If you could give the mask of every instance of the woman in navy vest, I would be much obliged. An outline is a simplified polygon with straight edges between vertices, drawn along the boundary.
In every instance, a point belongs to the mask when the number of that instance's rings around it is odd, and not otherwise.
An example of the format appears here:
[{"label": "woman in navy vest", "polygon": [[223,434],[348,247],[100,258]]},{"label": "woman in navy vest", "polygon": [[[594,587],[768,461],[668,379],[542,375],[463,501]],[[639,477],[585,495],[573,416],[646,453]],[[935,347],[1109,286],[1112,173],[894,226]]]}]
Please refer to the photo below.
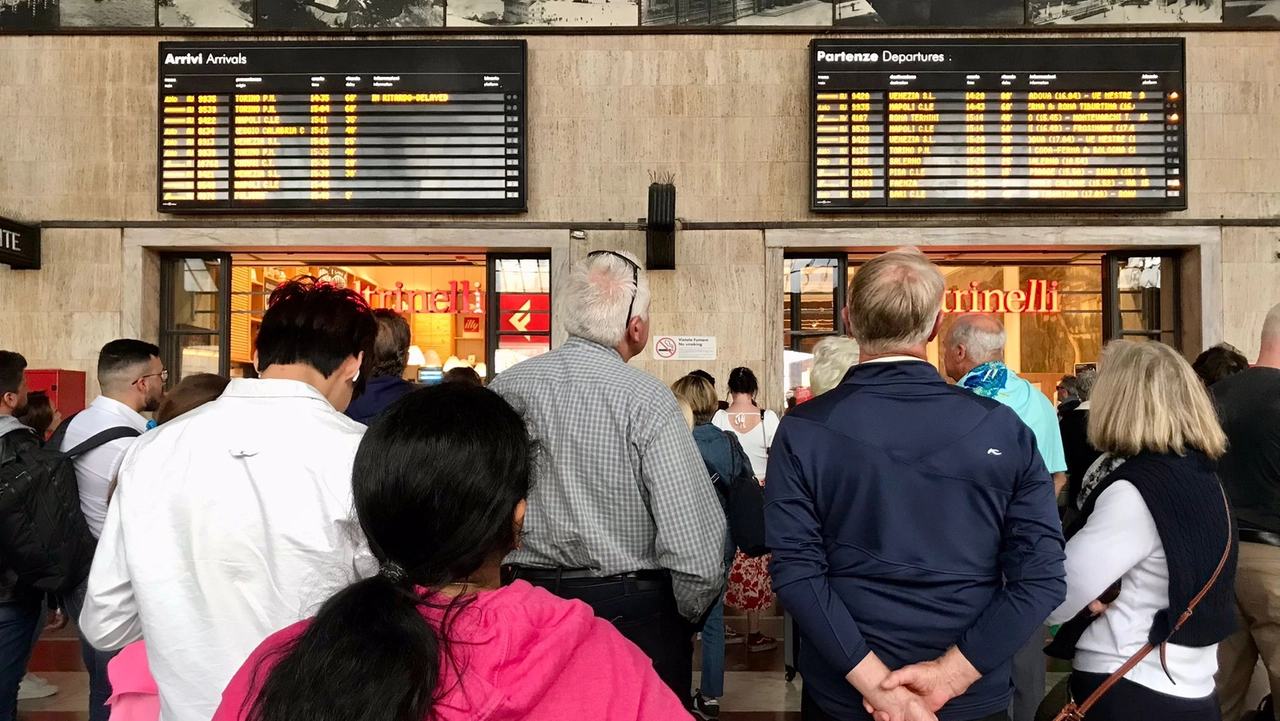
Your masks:
[{"label": "woman in navy vest", "polygon": [[[1067,600],[1049,617],[1049,624],[1069,623],[1060,631],[1049,654],[1072,658],[1071,694],[1079,704],[1149,642],[1157,649],[1142,660],[1089,711],[1087,721],[1131,721],[1139,718],[1166,721],[1219,721],[1220,713],[1214,690],[1218,643],[1231,634],[1235,625],[1234,592],[1236,529],[1213,464],[1226,450],[1226,440],[1209,397],[1188,363],[1171,348],[1160,343],[1115,341],[1104,349],[1088,423],[1090,443],[1104,453],[1085,476],[1083,494],[1087,496],[1079,516],[1067,531]],[[1175,632],[1174,625],[1222,564],[1221,573],[1190,619]]]}]

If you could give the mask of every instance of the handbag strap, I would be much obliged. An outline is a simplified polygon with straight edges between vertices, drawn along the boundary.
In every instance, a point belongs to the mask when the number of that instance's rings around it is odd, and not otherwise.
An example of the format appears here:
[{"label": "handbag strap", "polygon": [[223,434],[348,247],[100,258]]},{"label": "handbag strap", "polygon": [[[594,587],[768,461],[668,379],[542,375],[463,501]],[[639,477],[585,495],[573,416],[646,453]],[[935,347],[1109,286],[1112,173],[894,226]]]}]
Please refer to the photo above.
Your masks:
[{"label": "handbag strap", "polygon": [[766,413],[762,407],[760,410],[760,424],[762,431],[763,441],[763,445],[765,452],[767,458],[770,454],[770,446],[767,428],[765,427]]},{"label": "handbag strap", "polygon": [[[1108,691],[1147,656],[1153,651],[1154,647],[1151,643],[1147,643],[1094,691],[1086,700],[1075,709],[1065,710],[1060,718],[1073,719],[1083,719],[1087,713],[1099,700]],[[1229,535],[1227,543],[1217,567],[1206,584],[1190,602],[1187,608],[1179,618],[1171,631],[1170,636],[1177,632],[1192,616],[1194,610],[1215,584],[1229,559],[1235,534],[1231,532],[1231,516],[1230,505],[1224,490],[1220,483],[1220,489],[1227,515]],[[1161,646],[1162,664],[1167,640]]]}]

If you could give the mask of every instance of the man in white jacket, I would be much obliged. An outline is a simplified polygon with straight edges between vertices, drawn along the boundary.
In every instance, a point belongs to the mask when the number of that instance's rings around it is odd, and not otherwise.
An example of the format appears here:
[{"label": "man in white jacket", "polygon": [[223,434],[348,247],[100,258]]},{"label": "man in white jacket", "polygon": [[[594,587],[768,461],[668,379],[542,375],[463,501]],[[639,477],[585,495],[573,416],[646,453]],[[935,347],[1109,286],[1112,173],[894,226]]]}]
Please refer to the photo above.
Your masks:
[{"label": "man in white jacket", "polygon": [[355,394],[377,330],[370,308],[353,292],[303,279],[283,284],[273,293],[258,336],[255,360],[260,379],[235,379],[217,400],[147,433],[125,456],[93,565],[80,625],[85,637],[100,650],[116,650],[145,637],[151,671],[158,684],[164,721],[207,721],[218,707],[222,689],[251,652],[266,636],[311,614],[334,589],[377,570],[352,515],[351,467],[364,427],[341,414]]}]

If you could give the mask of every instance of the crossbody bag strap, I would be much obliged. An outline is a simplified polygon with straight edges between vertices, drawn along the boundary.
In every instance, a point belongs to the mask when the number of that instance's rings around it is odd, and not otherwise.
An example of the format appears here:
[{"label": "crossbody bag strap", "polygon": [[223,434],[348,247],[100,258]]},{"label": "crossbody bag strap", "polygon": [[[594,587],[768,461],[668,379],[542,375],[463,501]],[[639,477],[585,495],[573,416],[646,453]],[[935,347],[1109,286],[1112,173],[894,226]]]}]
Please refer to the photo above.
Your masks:
[{"label": "crossbody bag strap", "polygon": [[[1060,712],[1054,721],[1081,721],[1087,713],[1100,699],[1107,692],[1154,650],[1154,646],[1148,642],[1133,656],[1095,690],[1081,705],[1070,704]],[[1194,610],[1216,583],[1227,563],[1231,553],[1233,537],[1230,506],[1224,488],[1219,485],[1227,517],[1229,534],[1227,543],[1222,556],[1210,579],[1200,591],[1191,601],[1172,629],[1170,636],[1174,634],[1192,617]],[[1161,656],[1163,661],[1167,641],[1161,644]]]},{"label": "crossbody bag strap", "polygon": [[765,415],[766,411],[764,409],[760,409],[760,423],[764,444],[764,448],[767,458],[770,453],[770,447],[768,434],[765,425]]}]

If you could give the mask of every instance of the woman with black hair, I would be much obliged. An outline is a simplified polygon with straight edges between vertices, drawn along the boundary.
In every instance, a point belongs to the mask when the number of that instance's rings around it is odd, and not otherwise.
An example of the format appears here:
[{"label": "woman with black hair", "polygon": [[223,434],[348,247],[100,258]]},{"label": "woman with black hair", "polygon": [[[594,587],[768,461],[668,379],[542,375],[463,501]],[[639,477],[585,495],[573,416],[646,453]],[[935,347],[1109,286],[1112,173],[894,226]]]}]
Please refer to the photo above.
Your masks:
[{"label": "woman with black hair", "polygon": [[505,555],[519,545],[533,463],[532,445],[522,418],[493,391],[456,384],[445,384],[408,393],[378,417],[362,440],[354,462],[352,478],[356,516],[382,571],[347,587],[326,601],[316,616],[272,635],[253,653],[227,687],[214,721],[426,721],[593,718],[617,720],[689,718],[678,699],[659,679],[649,659],[583,602],[563,600],[522,580],[501,588],[500,568]]},{"label": "woman with black hair", "polygon": [[[764,485],[770,447],[779,425],[779,418],[773,411],[762,409],[757,402],[759,383],[751,368],[739,367],[731,371],[728,382],[730,401],[728,408],[717,413],[712,424],[723,430],[733,432],[751,461],[753,472],[760,483]],[[772,607],[774,598],[768,568],[771,556],[749,558],[739,551],[736,555],[729,576],[725,604],[746,612],[748,625],[747,650],[752,653],[769,651],[777,648],[777,640],[762,633],[760,629],[760,613]]]}]

